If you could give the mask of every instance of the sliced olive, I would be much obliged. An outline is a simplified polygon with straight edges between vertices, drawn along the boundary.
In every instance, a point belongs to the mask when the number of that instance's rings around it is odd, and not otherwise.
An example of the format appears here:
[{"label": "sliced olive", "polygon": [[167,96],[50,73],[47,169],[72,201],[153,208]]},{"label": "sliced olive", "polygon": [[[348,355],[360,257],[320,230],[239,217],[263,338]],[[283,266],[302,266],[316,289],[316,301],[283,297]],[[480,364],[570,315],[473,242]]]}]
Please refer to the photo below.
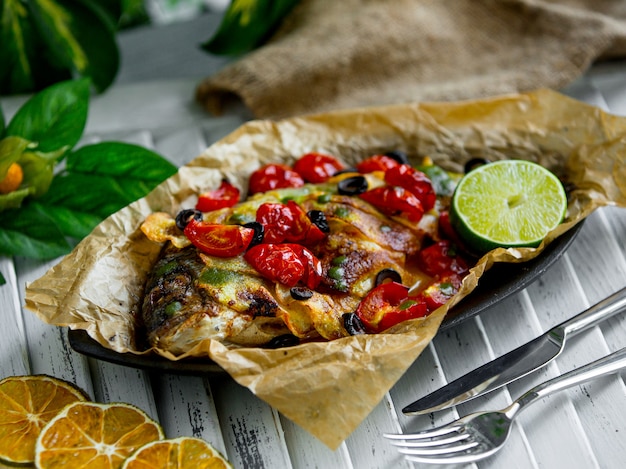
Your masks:
[{"label": "sliced olive", "polygon": [[312,223],[316,225],[323,233],[330,233],[330,228],[328,224],[327,219],[323,211],[317,210],[310,210],[307,214]]},{"label": "sliced olive", "polygon": [[357,314],[352,312],[353,313],[346,313],[342,315],[344,326],[347,332],[351,335],[359,335],[367,333],[365,327],[360,319]]},{"label": "sliced olive", "polygon": [[245,223],[243,226],[247,228],[250,228],[254,230],[254,235],[252,240],[249,246],[249,248],[259,244],[263,241],[264,237],[264,226],[260,223],[255,221],[253,222]]},{"label": "sliced olive", "polygon": [[354,167],[349,167],[340,170],[334,173],[333,172],[333,177],[336,176],[343,174],[350,173],[356,173],[358,172],[356,168]]},{"label": "sliced olive", "polygon": [[300,341],[299,338],[294,335],[290,334],[284,334],[279,336],[275,337],[268,342],[265,347],[267,348],[274,349],[299,345]]},{"label": "sliced olive", "polygon": [[202,220],[203,216],[199,210],[193,209],[185,209],[180,211],[177,215],[175,219],[176,225],[182,232],[189,222],[193,219],[198,221]]},{"label": "sliced olive", "polygon": [[366,192],[368,189],[368,183],[366,178],[362,176],[354,176],[342,180],[338,182],[338,190],[339,194],[346,195],[357,195]]},{"label": "sliced olive", "polygon": [[470,159],[466,162],[464,166],[464,170],[465,174],[466,174],[480,166],[490,163],[489,159],[478,157]]},{"label": "sliced olive", "polygon": [[293,299],[298,300],[305,300],[310,299],[313,295],[313,291],[308,288],[304,287],[297,286],[290,289],[290,293]]},{"label": "sliced olive", "polygon": [[375,286],[378,286],[388,280],[399,283],[402,283],[401,275],[395,270],[390,268],[382,269],[376,276],[375,281]]},{"label": "sliced olive", "polygon": [[395,151],[390,151],[385,153],[384,155],[389,157],[401,164],[410,164],[408,158],[407,154],[403,152],[398,150],[393,150]]}]

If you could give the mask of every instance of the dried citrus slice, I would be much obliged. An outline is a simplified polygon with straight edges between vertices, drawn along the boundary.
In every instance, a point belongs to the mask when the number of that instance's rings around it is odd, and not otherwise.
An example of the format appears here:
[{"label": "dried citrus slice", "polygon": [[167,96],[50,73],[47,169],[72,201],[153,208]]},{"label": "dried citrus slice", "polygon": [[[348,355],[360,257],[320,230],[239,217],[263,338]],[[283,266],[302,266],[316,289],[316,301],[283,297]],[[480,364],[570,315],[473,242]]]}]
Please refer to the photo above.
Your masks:
[{"label": "dried citrus slice", "polygon": [[0,459],[12,463],[30,463],[34,461],[36,440],[42,428],[67,405],[77,401],[84,401],[88,398],[84,393],[71,383],[52,377],[41,375],[31,375],[29,376],[11,376],[0,381]]},{"label": "dried citrus slice", "polygon": [[233,467],[217,450],[204,440],[192,437],[182,437],[174,439],[158,441],[146,444],[124,462],[122,469],[225,469]]},{"label": "dried citrus slice", "polygon": [[43,428],[36,444],[35,463],[38,468],[47,468],[70,467],[96,469],[108,469],[119,468],[127,457],[144,444],[164,438],[161,426],[140,409],[126,403],[113,403],[107,404],[88,402],[77,402],[66,407]]},{"label": "dried citrus slice", "polygon": [[536,163],[523,160],[502,160],[481,166],[466,174],[457,185],[453,197],[450,213],[450,220],[464,241],[477,252],[486,252],[497,247],[534,247],[540,244],[546,234],[562,222],[567,210],[567,195],[561,182],[552,172]]}]

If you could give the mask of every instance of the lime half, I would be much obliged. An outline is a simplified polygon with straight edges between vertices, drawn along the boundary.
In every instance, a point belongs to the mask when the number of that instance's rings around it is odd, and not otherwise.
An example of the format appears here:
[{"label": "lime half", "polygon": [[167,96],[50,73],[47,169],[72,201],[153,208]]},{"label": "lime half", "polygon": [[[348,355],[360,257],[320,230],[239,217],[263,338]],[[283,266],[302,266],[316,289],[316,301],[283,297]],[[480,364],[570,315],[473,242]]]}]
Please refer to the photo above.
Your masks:
[{"label": "lime half", "polygon": [[466,174],[458,184],[454,193],[450,215],[452,224],[469,247],[481,253],[486,252],[497,247],[534,247],[539,245],[548,232],[562,222],[567,209],[567,197],[563,185],[555,175],[547,169],[533,162],[522,160],[503,160],[481,166]]}]

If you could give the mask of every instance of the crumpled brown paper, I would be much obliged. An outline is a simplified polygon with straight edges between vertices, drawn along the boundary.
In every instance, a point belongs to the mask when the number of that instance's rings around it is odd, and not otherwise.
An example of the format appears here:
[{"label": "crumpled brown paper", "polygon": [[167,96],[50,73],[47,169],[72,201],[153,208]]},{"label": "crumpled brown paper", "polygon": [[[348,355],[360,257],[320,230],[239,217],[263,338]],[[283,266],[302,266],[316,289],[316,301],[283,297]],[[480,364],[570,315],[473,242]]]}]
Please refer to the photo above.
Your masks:
[{"label": "crumpled brown paper", "polygon": [[239,97],[257,118],[280,118],[339,109],[420,101],[452,101],[546,88],[561,89],[580,76],[594,61],[626,56],[626,2],[614,0],[301,0],[266,44],[204,79],[197,88],[196,97],[210,112],[219,114],[233,96]]},{"label": "crumpled brown paper", "polygon": [[237,381],[333,449],[337,448],[372,410],[432,339],[449,308],[472,290],[485,269],[495,262],[519,262],[537,256],[546,244],[600,206],[611,204],[626,206],[626,119],[611,115],[549,90],[457,103],[428,103],[357,109],[278,121],[251,121],[212,146],[145,197],[107,218],[67,256],[39,279],[26,286],[26,306],[47,323],[83,330],[103,345],[117,351],[138,353],[135,316],[139,307],[146,275],[158,256],[161,247],[146,239],[138,228],[146,216],[154,211],[176,212],[193,205],[197,192],[217,186],[224,175],[244,188],[247,176],[264,162],[290,161],[308,151],[322,151],[337,155],[350,164],[372,154],[392,149],[404,150],[416,161],[425,154],[446,168],[458,171],[469,157],[482,156],[492,159],[519,158],[534,160],[555,171],[571,188],[567,220],[537,249],[498,249],[484,256],[468,276],[459,295],[430,316],[400,324],[385,334],[350,337],[326,343],[309,343],[286,349],[230,348],[209,340],[189,352],[188,356],[206,356],[215,361]]}]

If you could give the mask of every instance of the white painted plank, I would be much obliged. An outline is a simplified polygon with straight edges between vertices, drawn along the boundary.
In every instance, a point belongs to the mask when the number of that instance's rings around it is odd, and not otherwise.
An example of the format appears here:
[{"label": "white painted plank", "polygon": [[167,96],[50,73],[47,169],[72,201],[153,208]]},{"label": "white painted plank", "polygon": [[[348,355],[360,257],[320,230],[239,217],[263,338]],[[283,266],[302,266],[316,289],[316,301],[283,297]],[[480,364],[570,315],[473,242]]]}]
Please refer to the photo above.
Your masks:
[{"label": "white painted plank", "polygon": [[201,438],[210,443],[223,454],[226,454],[226,448],[209,384],[208,379],[192,376],[182,376],[170,374],[153,374],[152,379],[158,411],[166,436],[170,438],[181,436],[192,436]]},{"label": "white painted plank", "polygon": [[[67,332],[65,328],[49,325],[40,320],[35,314],[28,310],[24,310],[23,316],[32,374],[46,374],[75,383],[89,395],[93,398],[94,394],[87,358],[73,351],[67,338]],[[16,263],[16,272],[20,288],[21,305],[25,303],[23,295],[25,285],[40,277],[59,260],[44,262],[28,259],[18,259]]]},{"label": "white painted plank", "polygon": [[30,370],[26,340],[21,311],[17,279],[12,257],[0,257],[0,271],[6,281],[5,285],[0,286],[0,322],[3,326],[3,337],[0,341],[0,379],[10,376],[29,374]]},{"label": "white painted plank", "polygon": [[209,379],[216,406],[229,460],[237,467],[244,468],[290,469],[292,468],[278,412],[252,394],[248,389],[241,386],[229,377]]}]

